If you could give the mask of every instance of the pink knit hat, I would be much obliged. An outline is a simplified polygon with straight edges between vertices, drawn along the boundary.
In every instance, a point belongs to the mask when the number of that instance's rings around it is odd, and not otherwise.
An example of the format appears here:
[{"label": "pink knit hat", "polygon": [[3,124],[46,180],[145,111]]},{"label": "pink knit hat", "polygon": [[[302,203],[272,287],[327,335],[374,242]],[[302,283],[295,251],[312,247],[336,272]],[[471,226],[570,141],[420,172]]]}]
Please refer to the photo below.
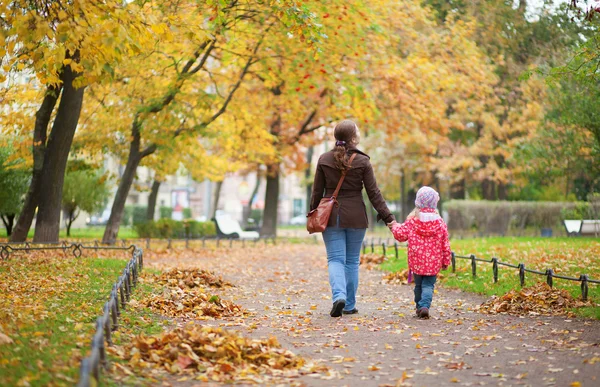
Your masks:
[{"label": "pink knit hat", "polygon": [[436,209],[438,202],[440,198],[438,193],[432,188],[427,186],[423,186],[417,191],[416,197],[415,204],[417,208],[429,208]]}]

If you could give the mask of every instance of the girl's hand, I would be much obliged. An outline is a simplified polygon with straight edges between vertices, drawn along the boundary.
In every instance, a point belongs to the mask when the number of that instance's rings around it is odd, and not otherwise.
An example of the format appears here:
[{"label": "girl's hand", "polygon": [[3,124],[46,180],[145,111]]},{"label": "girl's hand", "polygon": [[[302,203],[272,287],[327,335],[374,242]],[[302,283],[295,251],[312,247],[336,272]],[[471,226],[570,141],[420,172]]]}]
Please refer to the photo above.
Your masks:
[{"label": "girl's hand", "polygon": [[391,232],[392,231],[393,231],[394,224],[395,225],[399,224],[395,221],[393,221],[389,223],[388,222],[387,226]]}]

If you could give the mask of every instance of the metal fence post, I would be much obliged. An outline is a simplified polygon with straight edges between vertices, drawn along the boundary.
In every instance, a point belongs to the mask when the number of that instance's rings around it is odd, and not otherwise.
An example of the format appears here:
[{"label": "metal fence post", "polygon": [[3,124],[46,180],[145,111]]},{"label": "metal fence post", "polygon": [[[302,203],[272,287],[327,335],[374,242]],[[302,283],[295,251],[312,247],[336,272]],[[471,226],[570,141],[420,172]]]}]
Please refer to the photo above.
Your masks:
[{"label": "metal fence post", "polygon": [[519,269],[519,274],[520,284],[522,288],[525,284],[525,266],[523,263],[519,263],[518,267]]},{"label": "metal fence post", "polygon": [[455,273],[456,269],[456,261],[455,252],[452,251],[451,255],[451,259],[452,273]]},{"label": "metal fence post", "polygon": [[382,242],[382,247],[384,258],[386,255],[386,246],[385,242],[383,244]]},{"label": "metal fence post", "polygon": [[547,283],[552,289],[553,285],[553,271],[551,268],[546,270],[547,282]]},{"label": "metal fence post", "polygon": [[396,260],[399,258],[398,245],[397,241],[394,241],[395,256]]},{"label": "metal fence post", "polygon": [[470,257],[471,260],[472,274],[473,277],[476,277],[476,258],[474,254],[471,254]]},{"label": "metal fence post", "polygon": [[362,249],[363,255],[366,254],[366,250],[367,244],[366,246],[366,241],[363,241],[362,245]]},{"label": "metal fence post", "polygon": [[580,277],[581,283],[582,301],[587,301],[588,297],[588,277],[586,274],[582,274]]},{"label": "metal fence post", "polygon": [[493,257],[492,259],[493,267],[493,273],[494,283],[497,283],[498,281],[498,258]]},{"label": "metal fence post", "polygon": [[371,242],[371,252],[374,253],[374,240],[372,237]]}]

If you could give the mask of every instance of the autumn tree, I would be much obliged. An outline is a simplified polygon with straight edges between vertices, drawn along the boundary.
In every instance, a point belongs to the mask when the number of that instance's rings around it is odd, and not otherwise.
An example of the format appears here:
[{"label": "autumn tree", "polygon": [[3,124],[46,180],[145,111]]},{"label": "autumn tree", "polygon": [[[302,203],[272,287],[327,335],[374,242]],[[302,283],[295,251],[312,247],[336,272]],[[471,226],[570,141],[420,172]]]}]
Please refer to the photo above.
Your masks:
[{"label": "autumn tree", "polygon": [[60,210],[63,182],[68,155],[79,119],[85,87],[110,75],[112,66],[129,53],[139,51],[139,47],[145,44],[137,5],[111,0],[100,2],[74,1],[69,2],[12,0],[0,3],[0,56],[4,70],[19,77],[34,76],[33,83],[38,85],[41,91],[34,122],[28,127],[14,127],[14,123],[7,121],[2,129],[20,134],[33,133],[31,144],[33,161],[31,182],[22,211],[11,239],[15,241],[25,240],[34,215],[38,208],[34,242],[57,241],[60,223]]},{"label": "autumn tree", "polygon": [[[143,161],[158,151],[162,154],[176,151],[183,141],[199,145],[198,136],[210,142],[209,129],[224,113],[251,68],[255,65],[266,37],[275,35],[279,39],[286,39],[288,32],[292,31],[307,41],[306,47],[316,39],[312,16],[305,7],[299,8],[292,2],[249,2],[231,1],[220,3],[175,2],[161,7],[146,2],[143,11],[162,21],[154,28],[161,36],[161,40],[156,46],[114,69],[115,76],[121,81],[104,88],[99,86],[93,93],[101,112],[98,120],[89,120],[89,132],[95,130],[93,123],[110,123],[106,130],[119,134],[111,139],[118,143],[114,150],[125,163],[125,168],[120,180],[103,240],[111,244],[116,238],[127,195],[134,180],[137,168]],[[112,136],[99,133],[103,141]],[[89,111],[94,115],[95,107]]]}]

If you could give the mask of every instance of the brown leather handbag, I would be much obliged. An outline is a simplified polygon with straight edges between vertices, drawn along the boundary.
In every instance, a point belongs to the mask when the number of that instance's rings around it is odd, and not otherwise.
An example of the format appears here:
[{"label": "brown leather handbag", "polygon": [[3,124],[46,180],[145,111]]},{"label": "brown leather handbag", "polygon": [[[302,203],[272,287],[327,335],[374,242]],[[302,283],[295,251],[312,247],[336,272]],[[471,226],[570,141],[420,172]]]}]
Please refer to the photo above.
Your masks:
[{"label": "brown leather handbag", "polygon": [[[339,204],[337,200],[338,195],[346,174],[347,170],[343,171],[337,186],[332,196],[328,197],[322,198],[317,208],[311,211],[307,215],[307,229],[310,234],[322,232],[326,229],[334,206],[339,207]],[[357,153],[353,153],[350,158],[348,163],[350,167]]]}]

